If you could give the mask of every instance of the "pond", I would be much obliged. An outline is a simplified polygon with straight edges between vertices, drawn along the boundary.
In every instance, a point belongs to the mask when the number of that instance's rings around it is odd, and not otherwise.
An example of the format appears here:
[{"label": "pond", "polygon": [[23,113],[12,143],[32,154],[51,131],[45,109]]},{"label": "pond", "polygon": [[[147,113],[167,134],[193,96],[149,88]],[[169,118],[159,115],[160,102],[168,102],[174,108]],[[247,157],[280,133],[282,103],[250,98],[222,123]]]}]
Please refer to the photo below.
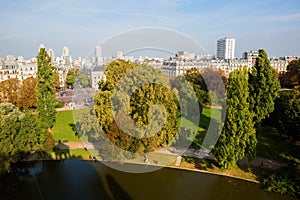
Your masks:
[{"label": "pond", "polygon": [[[195,199],[214,200],[218,199],[247,200],[288,200],[293,198],[289,196],[266,192],[259,187],[259,184],[227,177],[171,168],[164,168],[156,171],[145,173],[127,173],[115,170],[108,167],[100,162],[85,161],[77,160],[67,160],[63,161],[49,161],[27,162],[18,165],[18,170],[9,175],[0,176],[0,199],[31,199],[60,199],[64,200],[69,199],[123,199],[127,200],[134,199]],[[141,168],[154,166],[134,165],[131,167]]]}]

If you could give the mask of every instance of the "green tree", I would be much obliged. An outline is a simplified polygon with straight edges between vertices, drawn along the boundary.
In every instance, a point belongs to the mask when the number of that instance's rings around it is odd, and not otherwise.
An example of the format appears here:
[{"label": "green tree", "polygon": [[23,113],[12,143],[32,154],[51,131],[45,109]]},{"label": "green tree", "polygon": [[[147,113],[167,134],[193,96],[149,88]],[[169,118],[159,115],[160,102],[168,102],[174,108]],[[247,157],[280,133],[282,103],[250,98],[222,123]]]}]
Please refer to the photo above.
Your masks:
[{"label": "green tree", "polygon": [[75,70],[74,69],[70,69],[67,74],[66,80],[66,84],[67,84],[69,88],[71,87],[72,89],[76,81],[76,76],[77,74]]},{"label": "green tree", "polygon": [[300,139],[300,86],[296,86],[293,90],[288,90],[280,91],[280,96],[275,102],[275,108],[269,119],[266,121],[271,125],[276,127],[280,130],[281,134],[285,135],[290,136],[296,141]]},{"label": "green tree", "polygon": [[22,115],[19,133],[15,140],[15,141],[19,146],[19,151],[25,153],[25,156],[27,153],[31,153],[44,151],[44,147],[47,141],[47,136],[40,125],[38,120],[37,115],[32,114],[27,111],[24,115]]},{"label": "green tree", "polygon": [[18,159],[18,152],[19,148],[17,147],[18,143],[15,143],[17,137],[20,129],[21,123],[21,114],[18,109],[17,107],[10,103],[4,103],[0,104],[0,173],[2,173],[10,170],[11,163],[16,162]]},{"label": "green tree", "polygon": [[[300,101],[300,86],[298,86],[293,89],[292,97],[289,101],[289,108],[286,113],[287,116],[289,117],[290,125],[289,129],[293,132],[294,132],[296,136],[298,138],[300,138]],[[298,135],[296,135],[297,134],[298,132]]]},{"label": "green tree", "polygon": [[[160,71],[148,66],[137,66],[136,64],[122,60],[117,60],[110,63],[107,67],[105,73],[106,77],[106,81],[103,80],[98,83],[101,90],[95,97],[95,110],[101,126],[110,140],[119,147],[134,152],[146,152],[161,145],[171,143],[177,134],[177,119],[176,114],[177,110],[177,106],[175,102],[176,97],[169,88],[163,86],[166,80]],[[160,123],[165,121],[160,118],[163,115],[160,110],[154,107],[158,104],[162,106],[166,109],[166,121],[159,132],[153,136],[154,130],[161,125]],[[140,87],[135,87],[140,80],[144,80],[148,83]],[[128,108],[130,118],[122,114],[123,108]],[[137,129],[131,126],[130,120],[132,120],[141,128]],[[114,103],[115,117],[113,117],[113,113],[111,105],[112,100]],[[126,131],[118,127],[116,121],[123,125]],[[112,97],[114,89],[118,89],[114,99]],[[142,127],[148,125],[151,127],[147,131]],[[139,76],[128,72],[131,71],[137,72]],[[151,113],[158,118],[153,120]],[[119,85],[124,81],[129,84]],[[132,92],[131,97],[125,95]],[[158,84],[151,83],[154,79]],[[133,134],[139,137],[134,137],[130,134]]]},{"label": "green tree", "polygon": [[37,97],[37,110],[40,122],[41,122],[42,127],[46,129],[54,127],[53,126],[55,121],[56,113],[55,106],[56,102],[55,95],[55,88],[53,87],[54,77],[54,68],[51,64],[51,59],[44,48],[41,48],[39,53],[37,57],[38,61],[37,66],[38,64],[37,77],[37,84],[35,88],[35,92]]},{"label": "green tree", "polygon": [[249,106],[248,75],[248,70],[241,68],[236,70],[230,74],[228,82],[228,87],[226,92],[227,98],[227,110],[225,122],[223,129],[221,133],[218,141],[213,150],[214,155],[217,159],[217,161],[221,168],[226,169],[230,168],[236,165],[237,161],[245,156],[249,156],[248,159],[251,159],[252,152],[255,147],[257,142],[255,132],[254,124],[253,120],[254,114],[250,111]]},{"label": "green tree", "polygon": [[78,75],[78,79],[80,83],[83,87],[87,87],[89,85],[89,81],[87,75],[83,74],[85,73],[80,72]]},{"label": "green tree", "polygon": [[54,74],[53,72],[54,76],[54,78],[53,87],[57,90],[59,90],[61,88],[60,83],[59,74],[57,70],[54,70]]},{"label": "green tree", "polygon": [[[181,108],[182,113],[181,113],[184,117],[188,115],[189,116],[193,118],[198,118],[200,114],[196,112],[195,113],[193,108],[189,105],[189,102],[194,102],[193,95],[190,94],[194,92],[195,92],[197,99],[198,97],[199,108],[200,113],[202,113],[202,110],[204,106],[210,103],[208,91],[207,86],[199,70],[195,68],[192,68],[187,70],[186,74],[182,75],[183,76],[178,76],[173,79],[170,80],[171,85],[172,89],[176,89],[179,93],[179,97],[184,97],[184,99],[182,99],[182,106],[186,108],[182,109]],[[183,80],[185,80],[189,82],[192,86],[194,91],[191,91],[184,82]],[[196,115],[197,116],[192,116],[192,115]],[[184,109],[187,108],[189,109]]]},{"label": "green tree", "polygon": [[35,92],[33,89],[34,88],[35,88],[37,83],[37,79],[32,77],[25,79],[22,83],[22,85],[20,91],[20,96],[18,100],[18,106],[21,108],[35,108],[36,106],[37,100]]},{"label": "green tree", "polygon": [[250,103],[251,109],[255,114],[254,119],[258,126],[259,127],[262,120],[269,116],[269,115],[274,109],[275,100],[278,96],[278,91],[280,88],[280,84],[278,79],[276,75],[275,69],[272,68],[269,61],[267,53],[263,49],[259,49],[259,56],[257,57],[255,65],[252,70],[249,74],[249,79]]},{"label": "green tree", "polygon": [[[6,172],[10,170],[12,164],[16,162],[21,159],[26,159],[29,153],[40,152],[48,151],[50,150],[45,148],[50,144],[51,137],[44,132],[40,125],[36,115],[27,112],[24,114],[19,111],[17,107],[10,103],[2,103],[0,106],[0,173]],[[53,148],[53,141],[51,144]]]}]

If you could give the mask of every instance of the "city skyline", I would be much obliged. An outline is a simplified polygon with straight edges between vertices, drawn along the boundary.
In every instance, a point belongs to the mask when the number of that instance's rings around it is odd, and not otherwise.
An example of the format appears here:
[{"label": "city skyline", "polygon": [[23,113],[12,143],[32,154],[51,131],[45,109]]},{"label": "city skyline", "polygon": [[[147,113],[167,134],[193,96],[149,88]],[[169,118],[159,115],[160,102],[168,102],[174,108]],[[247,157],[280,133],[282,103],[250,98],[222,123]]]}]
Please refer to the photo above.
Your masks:
[{"label": "city skyline", "polygon": [[25,2],[17,0],[5,2],[0,9],[0,24],[3,28],[0,32],[0,58],[10,54],[17,56],[22,55],[27,58],[37,56],[38,44],[43,43],[56,52],[61,52],[62,47],[67,46],[74,57],[84,57],[99,44],[106,39],[121,32],[143,27],[157,27],[175,30],[185,34],[198,42],[206,49],[209,54],[216,55],[216,41],[223,37],[230,36],[236,38],[236,50],[235,57],[241,57],[244,51],[255,50],[262,48],[266,49],[270,57],[289,55],[300,55],[299,27],[300,23],[300,2],[292,0],[284,1],[280,0],[274,1],[255,1],[250,4],[234,0],[213,2],[209,1],[156,1],[143,2],[132,0],[124,2],[110,1],[90,1],[86,3],[82,1],[75,2],[67,0],[59,2],[40,1],[38,2],[30,0]]}]

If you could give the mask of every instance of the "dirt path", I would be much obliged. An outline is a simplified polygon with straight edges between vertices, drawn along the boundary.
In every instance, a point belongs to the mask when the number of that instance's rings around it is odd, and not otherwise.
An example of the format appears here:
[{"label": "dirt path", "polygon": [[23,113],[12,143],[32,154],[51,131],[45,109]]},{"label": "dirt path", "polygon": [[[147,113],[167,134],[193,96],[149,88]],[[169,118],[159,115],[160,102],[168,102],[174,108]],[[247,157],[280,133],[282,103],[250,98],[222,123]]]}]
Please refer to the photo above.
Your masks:
[{"label": "dirt path", "polygon": [[[250,163],[249,164],[251,166],[253,166],[262,168],[275,170],[280,168],[286,166],[286,164],[275,161],[270,160],[265,158],[257,157]],[[241,160],[238,162],[242,164],[248,165],[248,163],[247,159],[245,158]]]},{"label": "dirt path", "polygon": [[[170,151],[169,149],[165,148],[158,151],[156,152],[158,153],[172,155],[181,155],[190,157],[201,158],[214,159],[214,157],[210,154],[208,152],[202,151],[198,149],[187,149],[182,155],[182,150],[178,149],[174,151]],[[282,167],[286,166],[286,164],[264,158],[258,157],[257,157],[250,163],[249,164],[251,166],[258,167],[262,168],[275,170]],[[89,149],[94,149],[94,148],[93,144],[89,143],[75,142],[66,142],[64,143],[58,143],[57,142],[56,147],[62,149],[82,149],[86,148]],[[241,160],[237,163],[248,165],[248,161],[245,158]]]}]

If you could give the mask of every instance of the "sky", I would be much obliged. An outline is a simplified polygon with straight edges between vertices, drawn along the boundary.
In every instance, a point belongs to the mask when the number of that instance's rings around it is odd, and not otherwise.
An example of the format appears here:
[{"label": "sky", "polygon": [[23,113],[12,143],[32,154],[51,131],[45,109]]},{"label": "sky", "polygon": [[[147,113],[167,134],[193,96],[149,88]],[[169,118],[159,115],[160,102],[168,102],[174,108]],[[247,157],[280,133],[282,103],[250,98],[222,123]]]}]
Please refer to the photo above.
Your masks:
[{"label": "sky", "polygon": [[36,56],[40,43],[45,44],[46,48],[53,48],[57,57],[62,54],[62,48],[67,46],[73,58],[86,57],[95,46],[120,33],[135,29],[140,29],[144,27],[153,27],[170,30],[181,33],[192,39],[202,46],[207,53],[216,55],[216,40],[228,36],[236,38],[236,50],[235,57],[241,57],[244,51],[255,50],[262,48],[266,50],[270,57],[289,55],[300,56],[300,0],[256,0],[248,1],[226,0],[215,1],[211,0],[96,0],[83,1],[67,0],[54,1],[34,0],[12,0],[6,1],[0,0],[0,57],[5,58],[7,54],[29,58]]}]

